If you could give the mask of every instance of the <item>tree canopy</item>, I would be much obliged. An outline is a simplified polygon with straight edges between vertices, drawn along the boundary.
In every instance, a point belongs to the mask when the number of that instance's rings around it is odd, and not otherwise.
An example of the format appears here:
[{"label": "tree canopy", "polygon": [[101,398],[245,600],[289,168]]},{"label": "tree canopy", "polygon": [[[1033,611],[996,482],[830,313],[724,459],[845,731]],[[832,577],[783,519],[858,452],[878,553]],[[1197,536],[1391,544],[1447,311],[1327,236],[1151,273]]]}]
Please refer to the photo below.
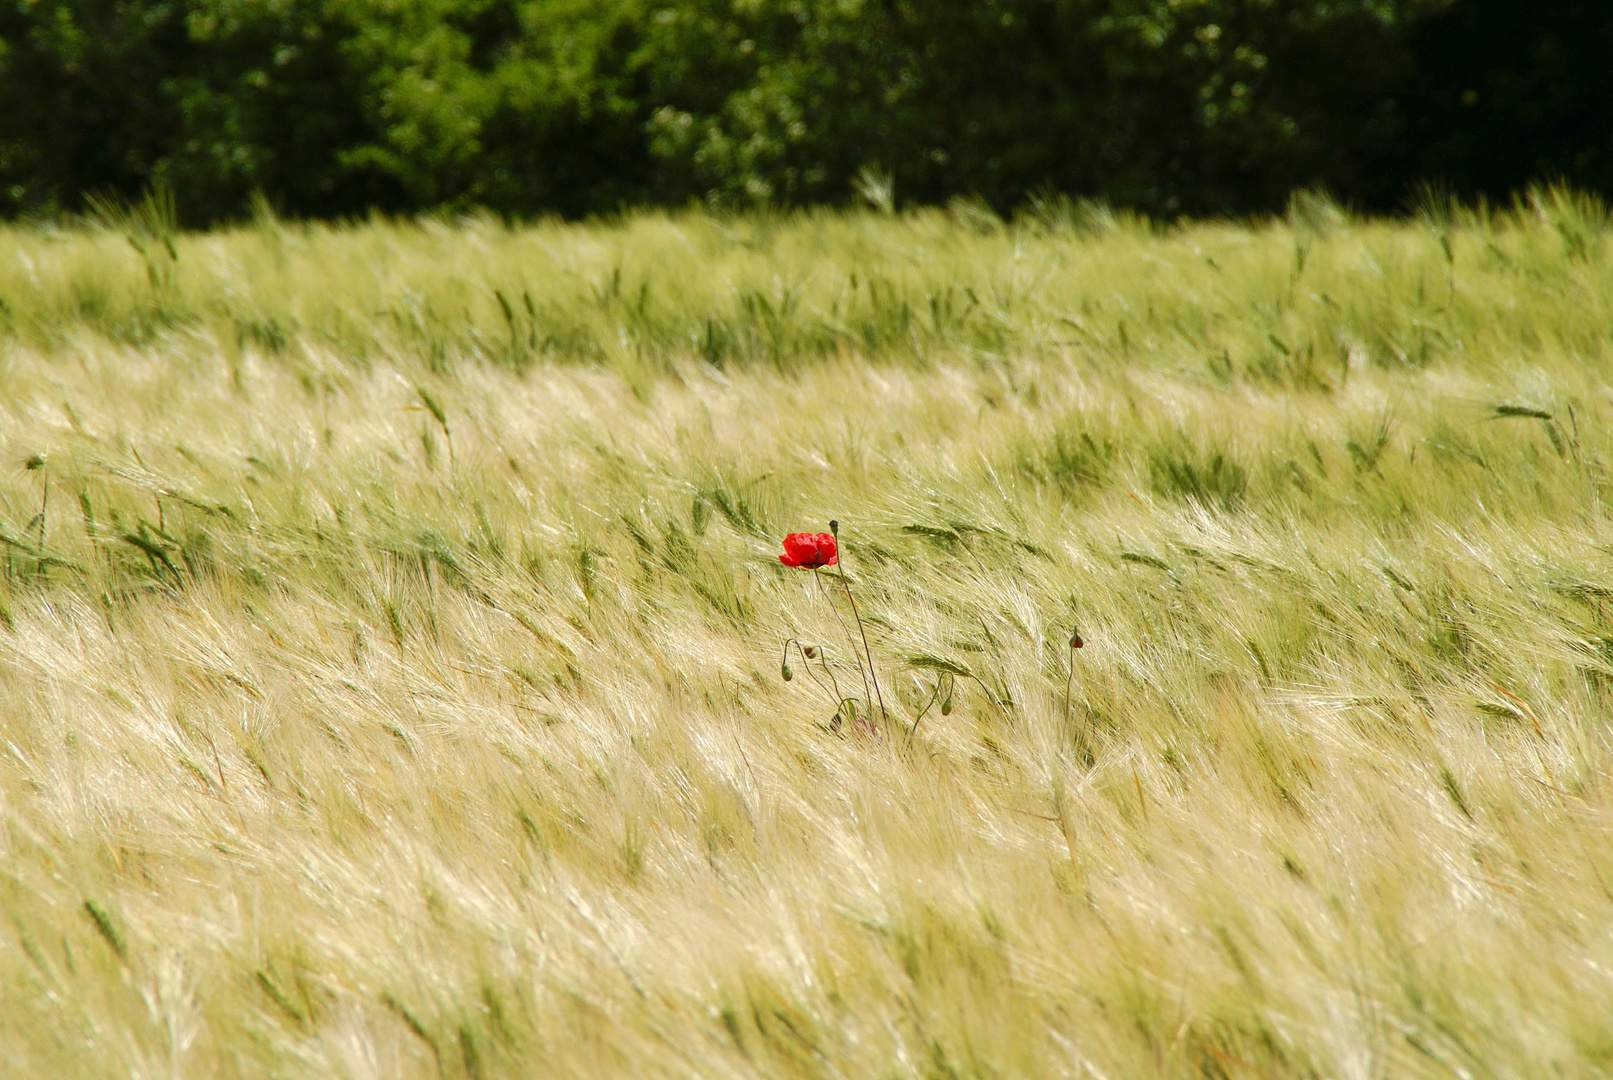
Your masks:
[{"label": "tree canopy", "polygon": [[501,213],[581,215],[641,204],[839,203],[854,198],[856,178],[877,178],[903,202],[977,197],[1003,210],[1044,192],[1095,198],[1165,216],[1242,213],[1279,207],[1297,187],[1322,186],[1366,209],[1393,208],[1418,180],[1442,182],[1457,193],[1501,195],[1536,177],[1613,189],[1613,8],[1588,0],[1106,0],[0,0],[0,210],[11,215],[77,210],[91,194],[132,196],[155,184],[170,188],[191,224],[238,217],[259,193],[284,213],[310,217],[486,207]]}]

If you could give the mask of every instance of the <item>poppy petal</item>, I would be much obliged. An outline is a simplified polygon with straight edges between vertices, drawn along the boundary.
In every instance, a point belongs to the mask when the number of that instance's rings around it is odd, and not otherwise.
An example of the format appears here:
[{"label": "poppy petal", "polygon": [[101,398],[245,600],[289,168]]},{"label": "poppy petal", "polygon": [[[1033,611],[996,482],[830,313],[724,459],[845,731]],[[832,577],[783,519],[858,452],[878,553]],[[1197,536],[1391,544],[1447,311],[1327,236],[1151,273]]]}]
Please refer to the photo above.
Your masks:
[{"label": "poppy petal", "polygon": [[828,533],[790,533],[783,538],[784,554],[779,556],[780,562],[788,566],[815,568],[837,564],[837,551],[834,537]]}]

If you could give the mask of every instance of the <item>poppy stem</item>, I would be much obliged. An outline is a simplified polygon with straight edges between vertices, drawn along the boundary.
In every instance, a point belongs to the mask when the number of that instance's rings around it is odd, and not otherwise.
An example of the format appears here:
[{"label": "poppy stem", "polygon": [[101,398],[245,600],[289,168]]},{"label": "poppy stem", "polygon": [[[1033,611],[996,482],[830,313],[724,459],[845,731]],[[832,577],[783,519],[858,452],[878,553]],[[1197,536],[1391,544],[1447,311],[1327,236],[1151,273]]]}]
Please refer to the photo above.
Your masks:
[{"label": "poppy stem", "polygon": [[842,584],[852,608],[862,640],[864,653],[868,661],[869,676],[872,680],[875,695],[878,700],[883,724],[888,730],[889,724],[889,719],[878,682],[865,632],[862,625],[855,601],[846,578],[842,569],[839,576]]},{"label": "poppy stem", "polygon": [[[872,680],[874,693],[879,702],[882,723],[888,735],[890,724],[889,717],[883,700],[866,635],[857,607],[844,571],[844,559],[839,557],[837,566],[839,578],[848,598],[862,639],[864,655],[867,659],[869,676]],[[838,520],[830,520],[831,532],[837,543],[838,556]]]},{"label": "poppy stem", "polygon": [[[950,679],[955,683],[955,678],[949,674],[944,674],[938,677],[931,697],[920,712],[907,732],[907,742],[910,747],[921,722],[939,696],[941,688],[945,680]],[[949,702],[951,692],[949,688]]]},{"label": "poppy stem", "polygon": [[827,694],[838,704],[845,699],[840,692],[838,682],[826,661],[826,646],[816,646],[819,663],[828,675],[833,685],[832,691],[812,669],[812,659],[797,638],[791,637],[784,644],[784,662],[787,663],[788,649],[793,644],[801,656],[804,668],[808,676]]},{"label": "poppy stem", "polygon": [[814,567],[813,572],[824,598],[829,605],[846,636],[864,684],[866,706],[871,717],[873,710],[873,696],[870,690],[868,671],[864,666],[862,654],[857,651],[855,639],[850,635],[849,628],[845,623],[841,614],[823,584],[819,568]]},{"label": "poppy stem", "polygon": [[[1067,676],[1065,701],[1064,706],[1064,725],[1067,733],[1070,728],[1071,690],[1073,684],[1074,668],[1074,662],[1077,650],[1084,646],[1078,632],[1073,631],[1069,640],[1069,668]],[[1088,733],[1086,724],[1084,722],[1081,735],[1081,743],[1085,746]],[[1083,752],[1090,752],[1089,749]]]},{"label": "poppy stem", "polygon": [[1076,649],[1072,646],[1069,651],[1069,668],[1067,677],[1066,692],[1064,707],[1064,718],[1066,732],[1069,728],[1070,718],[1071,691],[1074,671],[1073,663]]}]

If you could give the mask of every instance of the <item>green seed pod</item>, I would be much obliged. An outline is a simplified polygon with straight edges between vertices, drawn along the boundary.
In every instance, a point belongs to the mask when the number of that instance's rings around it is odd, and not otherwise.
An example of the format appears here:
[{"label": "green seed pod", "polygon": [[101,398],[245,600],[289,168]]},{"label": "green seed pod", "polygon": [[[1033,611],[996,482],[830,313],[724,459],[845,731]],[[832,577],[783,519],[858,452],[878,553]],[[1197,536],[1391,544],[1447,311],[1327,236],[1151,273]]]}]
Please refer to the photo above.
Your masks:
[{"label": "green seed pod", "polygon": [[783,680],[787,682],[793,680],[793,672],[790,666],[786,663],[781,665],[781,673]]}]

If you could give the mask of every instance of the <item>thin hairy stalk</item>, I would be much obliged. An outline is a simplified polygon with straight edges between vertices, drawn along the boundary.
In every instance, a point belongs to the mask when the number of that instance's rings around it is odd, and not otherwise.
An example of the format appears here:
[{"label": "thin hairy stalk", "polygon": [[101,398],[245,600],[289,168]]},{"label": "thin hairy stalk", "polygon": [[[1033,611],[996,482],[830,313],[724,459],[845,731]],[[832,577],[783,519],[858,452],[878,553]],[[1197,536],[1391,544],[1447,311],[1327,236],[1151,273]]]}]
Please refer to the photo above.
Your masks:
[{"label": "thin hairy stalk", "polygon": [[[948,673],[943,673],[942,677],[938,677],[930,698],[915,719],[907,734],[907,741],[910,746],[923,719],[938,697],[944,680],[950,680],[955,684],[955,678]],[[949,697],[951,692],[949,688]]]},{"label": "thin hairy stalk", "polygon": [[822,583],[821,576],[818,569],[814,567],[813,572],[825,600],[841,626],[851,648],[864,684],[865,694],[865,702],[869,715],[872,715],[874,698],[869,682],[868,671],[864,668],[863,657],[856,649],[856,639],[852,637],[850,630]]},{"label": "thin hairy stalk", "polygon": [[[890,721],[882,696],[865,631],[844,571],[844,561],[842,557],[837,564],[838,576],[850,603],[862,641],[864,654],[867,660],[869,677],[872,679],[874,692],[879,701],[882,723],[888,732]],[[838,555],[838,520],[830,520],[831,533],[835,538]]]},{"label": "thin hairy stalk", "polygon": [[[1069,732],[1070,726],[1071,694],[1074,672],[1074,662],[1076,651],[1084,646],[1078,632],[1072,631],[1069,641],[1069,655],[1064,708],[1064,729]],[[1086,733],[1083,725],[1082,740],[1084,744]]]},{"label": "thin hairy stalk", "polygon": [[[785,664],[787,664],[788,649],[793,643],[801,657],[806,673],[822,691],[838,704],[843,698],[839,691],[838,684],[826,663],[822,665],[834,685],[832,689],[810,668],[812,659],[797,638],[791,637],[785,643],[784,650]],[[822,658],[825,650],[821,645],[814,648]]]},{"label": "thin hairy stalk", "polygon": [[862,639],[864,654],[867,658],[869,675],[872,680],[874,692],[878,700],[883,723],[888,729],[889,717],[883,700],[866,635],[848,582],[842,570],[838,576],[850,603]]},{"label": "thin hairy stalk", "polygon": [[838,685],[838,680],[827,663],[827,647],[818,646],[818,657],[820,665],[829,677],[834,688],[834,695],[837,701],[844,700],[844,696]]},{"label": "thin hairy stalk", "polygon": [[37,517],[38,525],[38,536],[35,571],[36,579],[43,580],[48,563],[45,555],[47,539],[50,480],[49,473],[42,457],[33,457],[26,463],[25,468],[32,469],[38,467],[41,471],[42,489],[40,510]]},{"label": "thin hairy stalk", "polygon": [[1066,685],[1066,691],[1064,703],[1064,713],[1065,729],[1069,730],[1070,720],[1071,694],[1074,670],[1073,666],[1075,649],[1071,647],[1070,652]]}]

